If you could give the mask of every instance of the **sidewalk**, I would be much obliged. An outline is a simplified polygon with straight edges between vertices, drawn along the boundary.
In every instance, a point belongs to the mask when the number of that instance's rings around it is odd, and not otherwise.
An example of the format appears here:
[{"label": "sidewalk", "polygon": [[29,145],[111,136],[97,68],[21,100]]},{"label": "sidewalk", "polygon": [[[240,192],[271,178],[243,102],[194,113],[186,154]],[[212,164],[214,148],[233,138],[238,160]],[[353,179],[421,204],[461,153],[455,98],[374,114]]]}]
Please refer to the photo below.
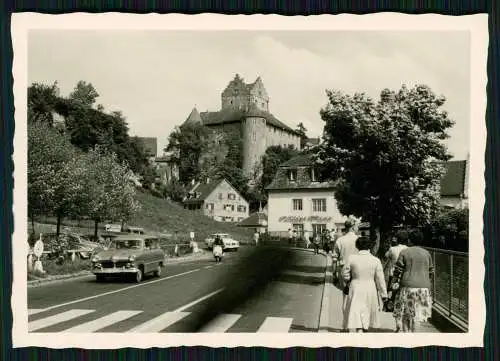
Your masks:
[{"label": "sidewalk", "polygon": [[[321,308],[319,329],[318,332],[343,332],[342,327],[342,316],[343,292],[333,284],[333,272],[332,258],[327,255],[327,263],[325,279],[325,284]],[[396,328],[395,321],[391,312],[381,312],[380,321],[380,328],[371,332],[395,332]],[[431,324],[426,324],[423,332],[428,333],[439,333],[440,331]]]}]

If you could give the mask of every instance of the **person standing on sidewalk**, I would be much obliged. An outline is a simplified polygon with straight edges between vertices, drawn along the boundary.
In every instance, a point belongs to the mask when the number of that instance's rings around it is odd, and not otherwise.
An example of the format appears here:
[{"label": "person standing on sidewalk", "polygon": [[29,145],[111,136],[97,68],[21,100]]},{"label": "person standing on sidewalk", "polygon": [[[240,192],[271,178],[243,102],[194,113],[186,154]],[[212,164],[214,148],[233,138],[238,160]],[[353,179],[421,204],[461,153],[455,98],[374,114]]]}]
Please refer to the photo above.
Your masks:
[{"label": "person standing on sidewalk", "polygon": [[356,247],[360,253],[351,255],[343,269],[342,277],[348,285],[348,290],[344,291],[345,299],[343,310],[343,328],[351,332],[365,332],[370,329],[380,327],[380,320],[379,318],[383,303],[387,298],[387,293],[381,261],[370,253],[373,243],[368,237],[359,237],[355,242]]},{"label": "person standing on sidewalk", "polygon": [[321,235],[319,233],[315,233],[317,234],[314,237],[314,252],[315,254],[319,254],[319,251],[321,239]]},{"label": "person standing on sidewalk", "polygon": [[259,242],[259,233],[257,228],[254,233],[254,240],[255,246],[258,246]]},{"label": "person standing on sidewalk", "polygon": [[336,272],[338,282],[341,289],[344,289],[345,285],[342,275],[342,271],[343,267],[347,264],[349,257],[353,254],[357,254],[358,250],[356,247],[356,240],[358,237],[354,231],[354,224],[351,220],[347,220],[344,225],[346,232],[344,235],[338,238],[335,244],[332,257]]},{"label": "person standing on sidewalk", "polygon": [[409,247],[401,251],[395,269],[391,289],[397,290],[394,306],[393,315],[396,321],[396,332],[400,332],[401,328],[403,332],[419,332],[423,323],[428,321],[432,314],[432,298],[430,293],[431,281],[431,276],[434,271],[431,254],[419,245],[423,242],[423,236],[421,230],[414,230],[409,233]]}]

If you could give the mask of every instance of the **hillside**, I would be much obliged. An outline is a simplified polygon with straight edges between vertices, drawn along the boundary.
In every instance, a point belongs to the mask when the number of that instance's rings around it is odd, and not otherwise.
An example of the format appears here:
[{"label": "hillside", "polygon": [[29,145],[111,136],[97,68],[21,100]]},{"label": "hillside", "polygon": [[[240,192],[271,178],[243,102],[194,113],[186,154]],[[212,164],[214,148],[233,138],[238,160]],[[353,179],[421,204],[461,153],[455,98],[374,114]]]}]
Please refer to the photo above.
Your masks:
[{"label": "hillside", "polygon": [[[187,210],[178,204],[170,201],[152,196],[149,192],[142,190],[138,190],[137,195],[138,199],[141,204],[141,209],[134,218],[127,223],[128,225],[142,227],[147,231],[159,232],[167,234],[174,234],[177,230],[179,238],[188,240],[190,231],[194,231],[197,240],[201,241],[210,234],[218,232],[229,233],[236,239],[246,243],[251,241],[253,231],[239,227],[234,224],[219,222],[213,220],[205,216],[199,211],[193,211]],[[62,223],[63,227],[71,227],[75,231],[85,234],[93,234],[93,221],[64,219]],[[37,219],[35,233],[41,232],[46,233],[51,232],[55,232],[55,218],[49,217],[41,217]],[[99,227],[102,232],[104,227],[104,223],[100,223]],[[28,222],[28,229],[31,233],[31,224]]]},{"label": "hillside", "polygon": [[194,231],[198,240],[203,239],[211,233],[220,232],[226,232],[231,234],[237,239],[243,241],[250,241],[252,237],[252,230],[245,229],[229,223],[217,222],[202,214],[201,211],[192,211],[184,209],[181,205],[161,198],[154,197],[147,192],[139,191],[137,195],[142,207],[138,214],[128,223],[131,225],[143,227],[148,230],[171,234],[177,231],[180,236],[188,236],[190,231]]}]

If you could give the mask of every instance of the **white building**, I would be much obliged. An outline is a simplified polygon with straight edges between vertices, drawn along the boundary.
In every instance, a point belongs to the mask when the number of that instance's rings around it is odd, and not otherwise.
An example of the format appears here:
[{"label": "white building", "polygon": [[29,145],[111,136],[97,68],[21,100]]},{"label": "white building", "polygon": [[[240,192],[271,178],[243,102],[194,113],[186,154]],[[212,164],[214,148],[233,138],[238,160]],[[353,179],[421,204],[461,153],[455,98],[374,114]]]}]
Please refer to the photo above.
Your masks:
[{"label": "white building", "polygon": [[323,230],[342,229],[347,218],[339,212],[334,194],[334,182],[319,182],[312,166],[312,155],[300,155],[284,163],[280,166],[272,183],[267,187],[268,193],[268,230],[271,234],[275,233],[286,234],[290,228],[296,230],[298,236],[310,237]]}]

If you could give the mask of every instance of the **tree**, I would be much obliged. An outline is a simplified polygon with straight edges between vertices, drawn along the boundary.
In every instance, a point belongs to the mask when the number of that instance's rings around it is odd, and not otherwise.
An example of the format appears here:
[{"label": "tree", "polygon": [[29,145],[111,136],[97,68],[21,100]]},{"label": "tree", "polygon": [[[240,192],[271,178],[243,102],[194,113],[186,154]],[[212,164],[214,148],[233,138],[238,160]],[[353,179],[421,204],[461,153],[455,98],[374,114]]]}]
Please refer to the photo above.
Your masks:
[{"label": "tree", "polygon": [[201,124],[186,124],[176,128],[170,135],[168,140],[168,144],[165,150],[168,152],[172,152],[175,163],[178,164],[179,172],[179,179],[182,183],[187,184],[192,180],[200,178],[200,160],[202,155],[206,148],[206,141],[209,135],[209,130]]},{"label": "tree", "polygon": [[262,159],[262,173],[259,184],[258,183],[258,188],[263,197],[263,202],[267,197],[267,192],[265,188],[272,182],[280,165],[290,159],[299,154],[298,150],[287,147],[276,146],[272,146],[267,148],[265,153]]},{"label": "tree", "polygon": [[420,84],[409,90],[404,86],[397,92],[384,89],[377,103],[364,94],[347,95],[337,91],[327,91],[328,105],[319,112],[325,122],[323,138],[324,142],[317,147],[316,161],[323,179],[337,180],[338,184],[336,195],[340,211],[344,214],[354,215],[370,222],[372,235],[377,235],[377,241],[395,225],[401,223],[412,225],[428,224],[439,208],[440,182],[444,170],[441,162],[451,159],[446,148],[441,141],[449,136],[446,132],[454,123],[441,108],[445,101],[444,96],[436,96],[429,87]]},{"label": "tree", "polygon": [[81,156],[66,136],[51,128],[46,124],[33,123],[28,126],[28,206],[30,217],[33,223],[35,215],[51,213],[57,217],[56,230],[56,236],[59,237],[61,221],[64,216],[81,213],[81,207],[85,202],[82,179],[84,179],[86,172]]},{"label": "tree", "polygon": [[96,90],[92,84],[81,80],[80,79],[74,89],[70,94],[69,98],[77,102],[86,107],[92,107],[99,96],[98,92]]},{"label": "tree", "polygon": [[307,138],[308,140],[307,134],[307,130],[303,124],[304,123],[300,122],[297,127],[296,130],[300,135],[300,145],[301,149],[304,149],[307,143]]},{"label": "tree", "polygon": [[51,85],[47,85],[38,83],[33,83],[28,89],[28,122],[42,122],[52,126],[53,122],[53,113],[55,110],[59,101],[59,90],[57,82],[55,82]]},{"label": "tree", "polygon": [[97,237],[98,224],[105,220],[118,220],[123,222],[131,218],[139,208],[139,204],[135,198],[135,189],[130,180],[131,173],[128,167],[124,164],[119,163],[115,154],[106,153],[104,149],[97,147],[88,151],[86,159],[87,165],[87,170],[85,182],[85,191],[88,195],[88,199],[86,213],[94,222],[94,236]]}]

